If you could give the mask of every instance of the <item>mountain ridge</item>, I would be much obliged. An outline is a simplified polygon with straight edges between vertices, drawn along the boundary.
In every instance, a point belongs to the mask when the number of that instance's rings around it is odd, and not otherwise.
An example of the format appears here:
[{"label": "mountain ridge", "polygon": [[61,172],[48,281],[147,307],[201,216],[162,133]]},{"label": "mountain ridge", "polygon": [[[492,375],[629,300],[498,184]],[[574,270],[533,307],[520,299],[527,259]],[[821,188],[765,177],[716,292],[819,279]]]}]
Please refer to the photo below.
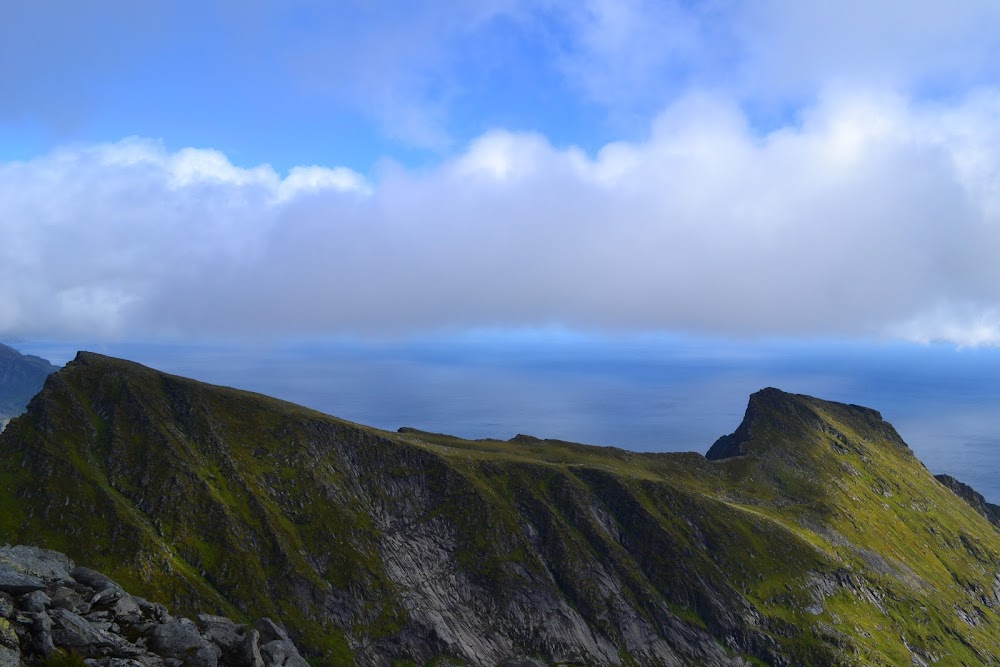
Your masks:
[{"label": "mountain ridge", "polygon": [[56,548],[111,572],[144,596],[179,607],[268,615],[284,623],[309,657],[323,664],[421,664],[444,659],[489,666],[529,654],[552,664],[893,665],[953,656],[956,664],[1000,664],[1000,532],[972,507],[934,479],[877,411],[768,389],[751,396],[747,416],[730,438],[741,444],[735,457],[639,453],[530,438],[473,441],[417,431],[383,432],[252,393],[207,385],[88,352],[57,373],[0,439],[0,537]]}]

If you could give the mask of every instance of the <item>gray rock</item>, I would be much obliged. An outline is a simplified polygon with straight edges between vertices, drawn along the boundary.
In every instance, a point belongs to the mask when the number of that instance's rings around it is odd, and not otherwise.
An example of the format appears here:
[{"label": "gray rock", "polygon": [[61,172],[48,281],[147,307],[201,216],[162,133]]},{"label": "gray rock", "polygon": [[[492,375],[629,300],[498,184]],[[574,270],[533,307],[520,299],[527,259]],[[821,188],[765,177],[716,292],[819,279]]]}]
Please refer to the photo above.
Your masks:
[{"label": "gray rock", "polygon": [[122,589],[110,585],[105,588],[93,596],[90,601],[91,605],[95,606],[106,607],[113,606],[124,595],[126,595]]},{"label": "gray rock", "polygon": [[87,620],[75,613],[64,609],[57,608],[49,611],[53,622],[52,638],[57,647],[78,651],[86,657],[98,656],[102,649],[111,649],[122,643],[121,639],[114,636],[109,633],[94,626]]},{"label": "gray rock", "polygon": [[248,631],[244,638],[240,648],[238,661],[235,663],[240,667],[264,667],[264,663],[259,646],[260,634],[255,628]]},{"label": "gray rock", "polygon": [[146,650],[127,641],[122,640],[114,647],[108,650],[108,656],[111,657],[127,659],[138,659],[147,654]]},{"label": "gray rock", "polygon": [[265,644],[276,640],[291,641],[286,631],[269,618],[261,618],[254,622],[254,629],[260,633],[260,643]]},{"label": "gray rock", "polygon": [[44,590],[46,586],[42,580],[32,575],[21,573],[8,564],[4,563],[0,563],[0,591],[13,595],[20,595],[32,592],[38,590]]},{"label": "gray rock", "polygon": [[145,599],[137,596],[132,596],[133,601],[138,605],[143,619],[152,620],[159,623],[167,623],[171,621],[172,617],[163,605],[156,603],[152,603]]},{"label": "gray rock", "polygon": [[38,577],[45,580],[61,583],[71,581],[70,571],[75,567],[74,562],[62,553],[36,547],[18,545],[0,547],[0,563],[8,564],[16,570],[22,573]]},{"label": "gray rock", "polygon": [[161,657],[151,653],[146,653],[133,659],[144,667],[165,667],[165,662]]},{"label": "gray rock", "polygon": [[85,567],[75,567],[70,573],[73,579],[79,583],[99,592],[108,588],[123,589],[118,584],[105,575]]},{"label": "gray rock", "polygon": [[0,646],[0,667],[21,667],[22,665],[20,656],[20,652],[6,647]]},{"label": "gray rock", "polygon": [[217,667],[219,657],[221,657],[221,649],[203,638],[191,622],[172,621],[165,624],[155,626],[151,632],[149,644],[153,651],[164,658],[181,660],[188,667]]},{"label": "gray rock", "polygon": [[44,611],[51,606],[52,602],[48,595],[41,591],[35,591],[26,595],[21,599],[20,604],[22,610],[35,613]]},{"label": "gray rock", "polygon": [[0,646],[5,646],[14,649],[19,649],[19,639],[14,629],[9,621],[5,619],[0,619]]},{"label": "gray rock", "polygon": [[20,646],[30,646],[33,638],[32,631],[32,623],[30,619],[26,624],[18,624],[11,621],[10,624],[19,641]]},{"label": "gray rock", "polygon": [[90,664],[96,667],[144,667],[143,663],[134,658],[109,657],[101,659],[93,660]]},{"label": "gray rock", "polygon": [[91,667],[219,667],[220,663],[226,667],[308,667],[284,629],[270,619],[260,619],[252,629],[221,616],[200,614],[196,623],[186,618],[173,619],[164,606],[130,595],[105,575],[84,567],[75,567],[72,561],[54,552],[31,548],[5,546],[0,549],[0,667],[25,667],[24,659],[41,660],[64,650],[82,655]]},{"label": "gray rock", "polygon": [[90,604],[76,591],[66,587],[60,587],[50,591],[51,607],[66,609],[85,616],[90,610]]},{"label": "gray rock", "polygon": [[227,618],[200,613],[197,617],[197,625],[206,637],[222,649],[223,656],[236,658],[248,628],[239,625]]},{"label": "gray rock", "polygon": [[134,625],[140,623],[143,617],[143,613],[134,597],[123,593],[115,602],[110,611],[111,614],[118,623],[122,623],[128,625]]},{"label": "gray rock", "polygon": [[287,640],[274,640],[263,645],[260,650],[262,657],[264,661],[265,667],[308,667],[308,663],[299,655],[298,651],[292,642]]},{"label": "gray rock", "polygon": [[88,659],[87,662],[92,667],[164,667],[164,660],[158,656],[148,653],[142,652],[134,656],[112,656]]},{"label": "gray rock", "polygon": [[547,667],[546,663],[537,660],[533,658],[524,657],[520,658],[517,658],[504,661],[497,667]]},{"label": "gray rock", "polygon": [[33,651],[45,657],[50,655],[55,652],[56,648],[53,641],[52,632],[53,623],[50,617],[44,612],[35,614],[31,625],[32,631],[31,647]]}]

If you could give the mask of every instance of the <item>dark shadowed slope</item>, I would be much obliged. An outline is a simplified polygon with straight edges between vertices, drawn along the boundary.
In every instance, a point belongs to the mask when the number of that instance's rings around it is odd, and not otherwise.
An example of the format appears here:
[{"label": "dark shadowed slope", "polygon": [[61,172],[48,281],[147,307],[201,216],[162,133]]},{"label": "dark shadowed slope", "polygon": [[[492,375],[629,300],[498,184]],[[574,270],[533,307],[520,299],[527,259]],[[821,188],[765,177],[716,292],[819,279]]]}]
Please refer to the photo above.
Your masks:
[{"label": "dark shadowed slope", "polygon": [[4,421],[23,412],[31,398],[41,389],[46,378],[59,369],[47,361],[35,356],[21,354],[11,347],[0,344],[0,420]]},{"label": "dark shadowed slope", "polygon": [[768,390],[752,395],[744,423],[706,458],[695,454],[644,454],[522,437],[509,442],[471,441],[415,431],[389,433],[353,424],[272,399],[170,376],[127,362],[81,352],[0,436],[0,540],[41,544],[97,565],[147,597],[189,610],[208,607],[239,617],[251,613],[279,618],[314,659],[323,664],[423,664],[442,656],[488,666],[522,655],[563,663],[663,665],[891,665],[930,663],[945,656],[952,665],[1000,665],[1000,532],[924,469],[892,427],[873,410]]}]

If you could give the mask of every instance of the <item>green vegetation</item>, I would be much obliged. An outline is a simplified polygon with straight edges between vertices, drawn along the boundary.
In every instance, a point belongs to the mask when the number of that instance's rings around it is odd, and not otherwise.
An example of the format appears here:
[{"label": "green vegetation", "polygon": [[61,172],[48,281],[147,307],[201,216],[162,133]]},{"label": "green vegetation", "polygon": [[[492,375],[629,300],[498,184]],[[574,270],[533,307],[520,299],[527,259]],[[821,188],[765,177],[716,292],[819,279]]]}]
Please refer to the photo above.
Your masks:
[{"label": "green vegetation", "polygon": [[216,611],[235,617],[272,616],[286,625],[314,664],[347,664],[374,656],[394,664],[477,662],[469,638],[482,638],[481,650],[591,663],[657,664],[650,645],[694,663],[721,664],[740,655],[753,664],[895,665],[946,658],[949,665],[1000,664],[1000,531],[929,474],[878,412],[765,389],[752,397],[745,422],[704,457],[694,454],[647,454],[530,438],[472,441],[416,431],[382,432],[261,396],[165,375],[127,362],[84,353],[49,381],[29,412],[0,435],[0,540],[53,547],[118,578],[126,588],[184,611]]},{"label": "green vegetation", "polygon": [[88,667],[84,657],[80,653],[58,649],[38,663],[40,667]]}]

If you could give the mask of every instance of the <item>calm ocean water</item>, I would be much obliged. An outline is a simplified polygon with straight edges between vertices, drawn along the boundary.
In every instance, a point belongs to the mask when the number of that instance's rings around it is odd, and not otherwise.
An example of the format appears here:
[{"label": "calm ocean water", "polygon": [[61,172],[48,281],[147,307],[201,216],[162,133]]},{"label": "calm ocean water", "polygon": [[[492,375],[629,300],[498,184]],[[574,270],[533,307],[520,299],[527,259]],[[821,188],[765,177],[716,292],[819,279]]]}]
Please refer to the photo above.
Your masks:
[{"label": "calm ocean water", "polygon": [[344,418],[392,430],[404,425],[468,437],[508,438],[518,433],[647,451],[706,451],[718,436],[732,432],[741,420],[748,395],[765,386],[873,407],[892,423],[933,473],[946,472],[972,485],[994,503],[1000,503],[1000,350],[959,350],[944,346],[771,342],[739,343],[681,338],[612,340],[567,336],[480,335],[401,343],[332,341],[273,345],[191,345],[20,343],[17,348],[62,364],[72,358],[77,347],[130,359],[172,373],[276,396]]}]

